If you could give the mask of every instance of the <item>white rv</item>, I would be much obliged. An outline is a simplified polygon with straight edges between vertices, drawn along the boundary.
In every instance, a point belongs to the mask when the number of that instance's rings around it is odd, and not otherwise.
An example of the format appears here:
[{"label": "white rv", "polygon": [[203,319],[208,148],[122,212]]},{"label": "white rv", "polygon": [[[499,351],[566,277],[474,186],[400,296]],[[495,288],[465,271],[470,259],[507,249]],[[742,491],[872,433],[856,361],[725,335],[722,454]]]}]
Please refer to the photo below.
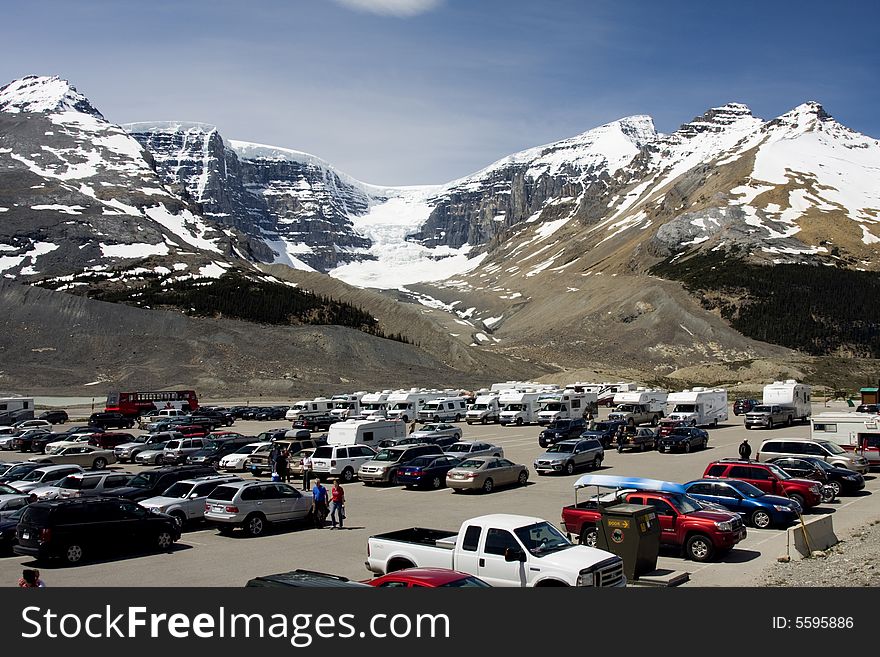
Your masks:
[{"label": "white rv", "polygon": [[861,453],[868,460],[871,466],[880,466],[880,415],[865,413],[841,412],[825,412],[811,417],[811,438],[815,440],[828,440],[839,445],[848,451]]},{"label": "white rv", "polygon": [[363,396],[360,402],[361,409],[359,416],[362,420],[372,417],[385,417],[388,408],[387,401],[391,391],[385,391],[368,393]]},{"label": "white rv", "polygon": [[811,386],[799,383],[792,379],[784,381],[777,381],[764,387],[763,392],[762,405],[775,405],[792,407],[794,411],[794,418],[805,422],[811,417]]},{"label": "white rv", "polygon": [[333,401],[328,398],[317,398],[313,400],[302,400],[297,402],[291,406],[284,416],[286,420],[293,421],[321,415],[326,415],[330,413],[333,407]]},{"label": "white rv", "polygon": [[617,404],[615,397],[618,393],[627,392],[631,392],[637,390],[639,384],[632,382],[630,383],[623,382],[609,383],[601,384],[602,388],[598,393],[598,404],[611,407]]},{"label": "white rv", "polygon": [[692,426],[717,426],[719,422],[728,421],[728,395],[726,389],[709,389],[702,387],[695,387],[689,390],[670,393],[667,398],[667,416],[671,419],[684,422]]},{"label": "white rv", "polygon": [[347,445],[362,444],[375,447],[381,441],[388,439],[398,439],[406,436],[406,424],[399,420],[362,420],[350,419],[345,421],[332,424],[328,430],[327,445]]},{"label": "white rv", "polygon": [[499,422],[503,425],[513,424],[519,426],[525,424],[536,423],[539,409],[538,400],[545,393],[533,390],[509,390],[502,393],[499,397],[499,403],[501,409]]},{"label": "white rv", "polygon": [[416,419],[420,422],[444,422],[459,421],[465,417],[467,410],[467,398],[459,396],[460,397],[445,397],[426,402],[417,414]]},{"label": "white rv", "polygon": [[587,411],[597,412],[597,393],[578,391],[574,389],[567,388],[560,392],[542,395],[538,401],[540,407],[537,419],[539,425],[546,425],[556,420],[563,419],[584,417]]},{"label": "white rv", "polygon": [[19,397],[7,397],[5,398],[0,398],[0,426],[10,426],[20,421],[34,419],[34,402],[33,398]]},{"label": "white rv", "polygon": [[333,407],[330,414],[335,418],[343,420],[346,419],[359,417],[361,408],[360,403],[363,396],[367,394],[364,390],[353,394],[335,395],[330,399],[333,401]]},{"label": "white rv", "polygon": [[501,408],[499,401],[499,393],[477,395],[474,403],[471,408],[467,410],[465,419],[468,424],[480,423],[483,424],[490,422],[499,423]]},{"label": "white rv", "polygon": [[415,419],[426,403],[440,398],[449,396],[448,394],[440,391],[419,390],[414,388],[406,391],[396,391],[390,394],[387,399],[387,407],[386,417],[389,419],[400,419],[404,422],[407,423]]}]

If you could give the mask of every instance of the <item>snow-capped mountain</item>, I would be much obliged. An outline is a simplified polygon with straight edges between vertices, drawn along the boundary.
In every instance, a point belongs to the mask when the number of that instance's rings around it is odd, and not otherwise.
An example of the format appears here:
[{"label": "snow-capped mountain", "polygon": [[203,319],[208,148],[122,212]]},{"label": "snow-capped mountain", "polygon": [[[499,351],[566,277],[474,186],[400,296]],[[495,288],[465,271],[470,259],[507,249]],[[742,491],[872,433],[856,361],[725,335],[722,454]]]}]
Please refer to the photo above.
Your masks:
[{"label": "snow-capped mountain", "polygon": [[210,225],[184,201],[164,187],[153,168],[150,155],[125,130],[109,122],[73,86],[57,77],[28,76],[0,88],[0,270],[6,278],[29,282],[53,282],[62,287],[85,286],[91,280],[133,280],[138,277],[217,276],[230,266],[231,237]]}]

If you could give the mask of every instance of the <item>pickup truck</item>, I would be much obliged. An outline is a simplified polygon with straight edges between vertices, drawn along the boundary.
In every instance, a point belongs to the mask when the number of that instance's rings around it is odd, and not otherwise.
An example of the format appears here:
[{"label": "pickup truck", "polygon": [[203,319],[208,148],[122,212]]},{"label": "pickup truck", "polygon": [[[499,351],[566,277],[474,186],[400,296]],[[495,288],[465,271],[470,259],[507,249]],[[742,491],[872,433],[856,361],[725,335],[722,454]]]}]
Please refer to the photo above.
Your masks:
[{"label": "pickup truck", "polygon": [[[746,530],[740,516],[731,512],[707,509],[694,499],[682,494],[648,491],[626,491],[621,494],[617,501],[633,504],[644,504],[654,507],[661,525],[660,546],[672,546],[683,550],[685,556],[695,561],[702,562],[711,560],[715,554],[726,552],[746,537]],[[610,502],[597,502],[595,498],[564,507],[562,511],[562,523],[569,536],[577,536],[581,545],[596,546],[601,516],[600,504],[604,505]]]},{"label": "pickup truck", "polygon": [[663,413],[659,411],[652,411],[648,404],[626,403],[618,405],[609,415],[607,419],[623,421],[632,426],[644,424],[649,424],[656,427],[662,417]]},{"label": "pickup truck", "polygon": [[493,514],[465,520],[458,532],[417,527],[368,537],[366,567],[371,572],[381,575],[407,568],[420,567],[437,567],[454,569],[475,576],[496,587],[590,586],[601,587],[621,587],[626,585],[622,560],[616,555],[594,547],[573,545],[560,531],[541,518],[507,514]]},{"label": "pickup truck", "polygon": [[754,407],[750,411],[746,413],[744,423],[746,429],[751,429],[756,426],[773,429],[775,425],[791,425],[797,416],[795,407],[776,405],[766,405],[762,404]]}]

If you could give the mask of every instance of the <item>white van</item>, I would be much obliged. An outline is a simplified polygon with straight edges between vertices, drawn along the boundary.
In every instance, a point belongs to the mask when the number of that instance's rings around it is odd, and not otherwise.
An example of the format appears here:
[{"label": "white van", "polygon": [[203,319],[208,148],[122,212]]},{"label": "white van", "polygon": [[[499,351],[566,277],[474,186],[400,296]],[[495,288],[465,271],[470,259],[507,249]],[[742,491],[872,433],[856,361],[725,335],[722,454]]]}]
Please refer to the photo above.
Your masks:
[{"label": "white van", "polygon": [[343,422],[338,422],[331,425],[328,431],[327,440],[327,445],[348,445],[363,444],[376,447],[381,440],[402,438],[406,436],[407,425],[403,422],[398,420],[360,420],[350,419]]}]

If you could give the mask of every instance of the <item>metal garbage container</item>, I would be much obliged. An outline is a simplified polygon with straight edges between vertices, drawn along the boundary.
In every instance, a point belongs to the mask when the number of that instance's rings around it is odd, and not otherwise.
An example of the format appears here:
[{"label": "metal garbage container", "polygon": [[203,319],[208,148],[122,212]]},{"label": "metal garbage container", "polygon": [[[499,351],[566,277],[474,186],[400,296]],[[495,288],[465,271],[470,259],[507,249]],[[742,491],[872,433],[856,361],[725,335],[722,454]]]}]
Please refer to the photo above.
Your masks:
[{"label": "metal garbage container", "polygon": [[655,570],[659,551],[661,527],[654,508],[650,506],[624,503],[602,508],[602,515],[597,538],[597,547],[611,552],[621,557],[624,563],[624,572],[630,581]]}]

